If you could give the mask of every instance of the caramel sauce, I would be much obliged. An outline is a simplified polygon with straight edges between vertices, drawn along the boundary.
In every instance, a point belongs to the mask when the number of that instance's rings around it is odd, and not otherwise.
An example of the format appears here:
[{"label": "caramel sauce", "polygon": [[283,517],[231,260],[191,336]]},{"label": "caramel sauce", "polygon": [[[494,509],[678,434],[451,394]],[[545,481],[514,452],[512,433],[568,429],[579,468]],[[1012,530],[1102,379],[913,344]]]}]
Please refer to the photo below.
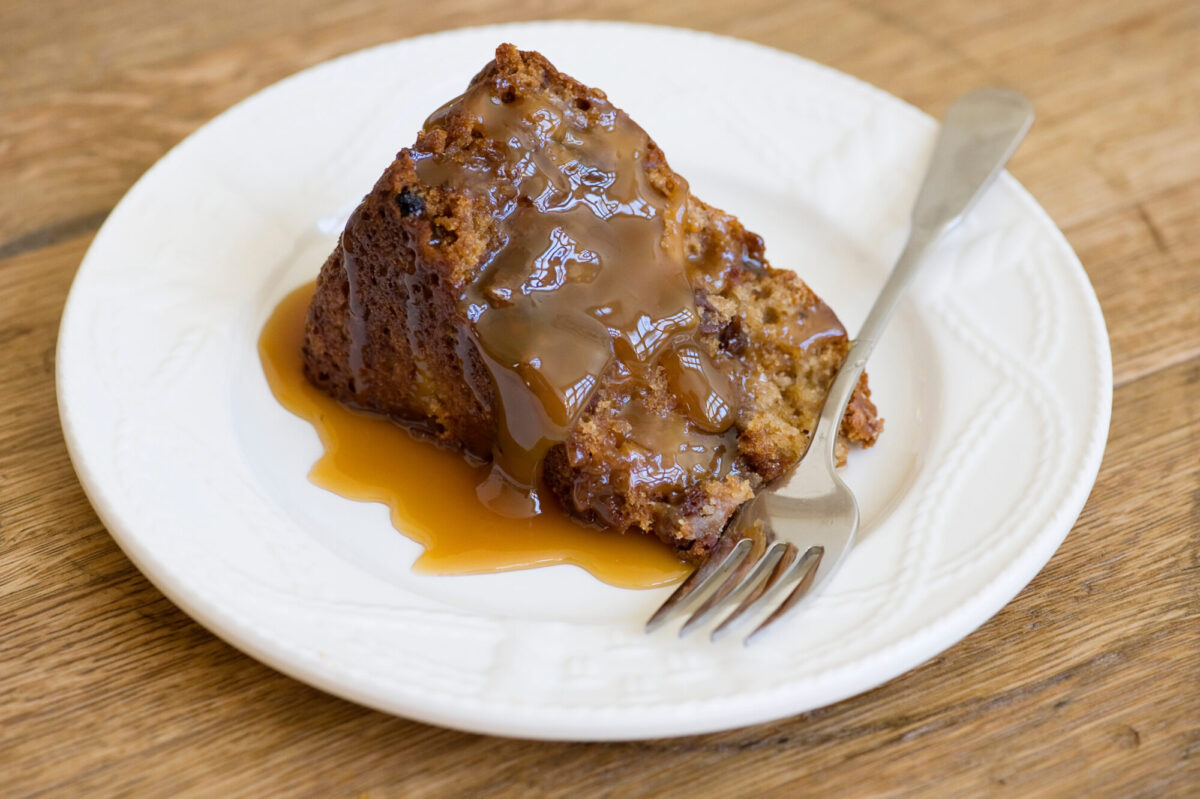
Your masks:
[{"label": "caramel sauce", "polygon": [[771,331],[799,350],[804,351],[814,344],[826,338],[837,338],[846,336],[846,331],[830,307],[817,299],[813,305],[801,311],[798,319],[784,319],[776,322],[770,326]]},{"label": "caramel sauce", "polygon": [[415,152],[417,172],[423,183],[487,196],[499,225],[497,248],[461,299],[460,307],[472,326],[472,338],[497,389],[499,426],[491,470],[478,492],[481,499],[498,512],[515,517],[535,517],[541,504],[538,494],[540,464],[551,447],[562,442],[602,382],[616,380],[644,381],[661,364],[681,405],[681,420],[662,419],[680,440],[685,417],[702,435],[724,433],[736,421],[736,396],[728,377],[718,370],[695,340],[700,318],[684,261],[682,229],[689,191],[686,181],[675,176],[664,186],[652,186],[644,164],[652,146],[646,132],[600,97],[588,100],[576,114],[538,96],[498,96],[487,83],[479,83],[432,115],[424,127],[428,131],[456,115],[490,144],[465,163],[433,154]]},{"label": "caramel sauce", "polygon": [[348,409],[310,384],[304,375],[301,352],[306,315],[315,287],[310,283],[292,292],[280,302],[263,328],[257,347],[269,386],[281,405],[314,425],[326,450],[308,474],[313,483],[349,499],[385,503],[390,509],[393,526],[426,549],[413,566],[416,571],[435,574],[464,574],[513,570],[562,563],[576,564],[606,583],[627,588],[649,588],[679,581],[690,570],[666,547],[651,537],[605,531],[580,525],[546,502],[538,516],[522,519],[501,516],[484,506],[475,494],[487,466],[470,466],[460,455],[415,438],[403,428],[384,418]]}]

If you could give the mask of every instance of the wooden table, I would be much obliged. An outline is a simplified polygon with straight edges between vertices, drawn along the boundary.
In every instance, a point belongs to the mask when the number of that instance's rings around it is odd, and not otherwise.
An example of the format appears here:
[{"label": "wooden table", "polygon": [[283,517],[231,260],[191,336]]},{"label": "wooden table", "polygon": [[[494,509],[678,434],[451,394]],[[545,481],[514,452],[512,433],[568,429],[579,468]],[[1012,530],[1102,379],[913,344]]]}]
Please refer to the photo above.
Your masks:
[{"label": "wooden table", "polygon": [[366,710],[286,678],[218,640],[167,601],[120,552],[91,509],[68,463],[55,406],[54,349],[60,312],[75,269],[105,216],[144,170],[188,133],[236,101],[300,68],[376,43],[456,26],[535,18],[543,6],[531,1],[399,4],[372,0],[221,3],[149,0],[68,4],[6,0],[0,8],[0,599],[0,795],[522,795],[528,793],[641,795],[854,794],[1200,796],[1200,336],[1200,5],[1194,0],[1021,0],[962,3],[951,0],[821,0],[817,2],[567,2],[558,14],[687,25],[759,41],[837,67],[938,115],[956,94],[982,84],[1011,85],[1034,98],[1039,121],[1010,168],[1050,212],[1079,254],[1099,294],[1112,339],[1116,385],[1111,437],[1096,487],[1073,533],[1033,583],[981,629],[933,660],[865,695],[791,719],[727,733],[642,743],[596,745],[527,743],[452,732]]}]

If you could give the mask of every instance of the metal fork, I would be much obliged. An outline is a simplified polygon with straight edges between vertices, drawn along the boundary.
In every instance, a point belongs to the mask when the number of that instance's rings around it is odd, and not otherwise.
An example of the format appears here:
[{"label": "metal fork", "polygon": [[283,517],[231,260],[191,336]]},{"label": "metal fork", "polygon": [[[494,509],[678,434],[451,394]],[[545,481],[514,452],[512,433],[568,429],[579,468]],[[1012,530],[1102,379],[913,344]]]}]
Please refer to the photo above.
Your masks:
[{"label": "metal fork", "polygon": [[712,640],[720,639],[748,617],[756,616],[789,588],[790,592],[744,641],[749,644],[805,599],[827,584],[854,543],[860,513],[854,495],[836,473],[834,452],[844,412],[872,350],[931,246],[958,223],[1002,169],[1033,122],[1032,106],[1025,96],[1009,90],[987,89],[965,95],[949,107],[913,210],[908,241],[833,382],[808,449],[791,473],[744,505],[730,521],[716,550],[667,600],[646,623],[648,632],[660,626],[710,590],[716,588],[681,628],[682,636],[727,610],[733,609],[711,633]]}]

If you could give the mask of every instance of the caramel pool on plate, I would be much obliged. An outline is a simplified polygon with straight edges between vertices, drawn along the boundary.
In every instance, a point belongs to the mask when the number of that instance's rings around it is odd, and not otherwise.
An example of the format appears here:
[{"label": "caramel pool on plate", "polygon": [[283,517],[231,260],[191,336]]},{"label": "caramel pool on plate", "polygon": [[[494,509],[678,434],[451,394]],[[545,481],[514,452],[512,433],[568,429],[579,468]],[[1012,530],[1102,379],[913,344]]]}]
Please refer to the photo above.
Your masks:
[{"label": "caramel pool on plate", "polygon": [[488,467],[472,467],[460,455],[419,440],[390,420],[348,409],[310,384],[304,376],[301,353],[306,313],[315,288],[311,282],[289,293],[273,311],[259,338],[259,353],[270,388],[282,406],[313,424],[326,451],[309,472],[311,482],[350,500],[381,502],[390,508],[393,526],[425,548],[413,569],[432,574],[466,574],[504,571],[564,563],[578,565],[606,583],[625,588],[648,588],[678,582],[690,569],[667,548],[651,537],[587,528],[552,506],[534,518],[514,519],[498,515],[481,504],[475,491]]}]

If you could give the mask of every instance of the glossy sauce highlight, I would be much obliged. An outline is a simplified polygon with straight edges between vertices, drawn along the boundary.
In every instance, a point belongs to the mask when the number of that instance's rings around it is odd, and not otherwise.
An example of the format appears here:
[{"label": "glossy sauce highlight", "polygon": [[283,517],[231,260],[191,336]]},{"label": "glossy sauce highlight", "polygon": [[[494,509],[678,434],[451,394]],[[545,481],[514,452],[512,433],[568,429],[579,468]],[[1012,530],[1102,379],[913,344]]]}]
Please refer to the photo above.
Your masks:
[{"label": "glossy sauce highlight", "polygon": [[695,338],[701,319],[686,270],[682,230],[689,192],[687,182],[675,174],[654,184],[646,165],[655,149],[644,130],[598,95],[567,107],[537,95],[497,93],[483,81],[430,117],[425,130],[446,122],[445,115],[459,115],[454,124],[467,125],[480,140],[494,143],[461,162],[461,152],[447,159],[435,153],[416,153],[416,170],[423,184],[489,197],[498,227],[498,246],[461,299],[460,308],[470,322],[472,339],[496,387],[498,424],[491,471],[480,489],[481,499],[498,512],[518,517],[538,514],[540,466],[548,451],[564,440],[601,384],[614,381],[644,382],[658,365],[666,367],[685,418],[702,434],[722,434],[735,423],[737,399],[728,377],[715,367]]}]

